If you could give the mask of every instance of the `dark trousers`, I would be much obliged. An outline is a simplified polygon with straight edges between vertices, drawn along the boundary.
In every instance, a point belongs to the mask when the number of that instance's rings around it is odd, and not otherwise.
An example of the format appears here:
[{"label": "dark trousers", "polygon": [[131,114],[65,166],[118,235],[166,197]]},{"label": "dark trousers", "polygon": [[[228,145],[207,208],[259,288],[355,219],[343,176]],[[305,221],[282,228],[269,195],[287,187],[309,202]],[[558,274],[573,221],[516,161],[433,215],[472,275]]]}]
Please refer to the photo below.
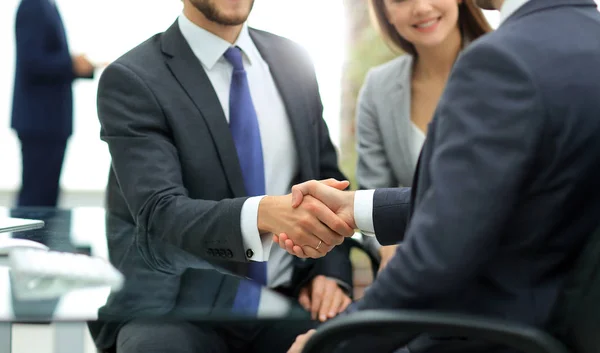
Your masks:
[{"label": "dark trousers", "polygon": [[19,138],[21,143],[22,161],[22,182],[17,202],[18,207],[25,207],[29,206],[34,207],[39,206],[56,207],[58,201],[60,176],[63,163],[67,140],[62,138],[52,138],[19,134]]},{"label": "dark trousers", "polygon": [[317,326],[317,322],[305,321],[278,321],[255,323],[235,323],[219,325],[213,325],[185,322],[146,322],[133,320],[122,327],[118,335],[116,345],[116,353],[236,353],[240,352],[257,353],[285,353],[291,346],[298,334],[302,334]]}]

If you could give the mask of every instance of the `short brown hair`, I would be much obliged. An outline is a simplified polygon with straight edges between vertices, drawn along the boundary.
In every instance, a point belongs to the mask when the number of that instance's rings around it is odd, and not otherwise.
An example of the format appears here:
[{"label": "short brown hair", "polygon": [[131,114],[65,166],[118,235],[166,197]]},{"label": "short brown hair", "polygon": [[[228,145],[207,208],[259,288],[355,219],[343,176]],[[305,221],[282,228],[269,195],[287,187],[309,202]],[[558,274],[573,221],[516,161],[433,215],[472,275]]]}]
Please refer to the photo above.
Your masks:
[{"label": "short brown hair", "polygon": [[[386,14],[384,0],[369,0],[371,19],[374,25],[381,34],[388,45],[395,50],[400,50],[411,55],[416,56],[416,51],[414,45],[402,37],[388,20]],[[474,4],[472,0],[464,0],[459,5],[459,28],[464,39],[472,41],[489,32],[492,30],[481,9]]]}]

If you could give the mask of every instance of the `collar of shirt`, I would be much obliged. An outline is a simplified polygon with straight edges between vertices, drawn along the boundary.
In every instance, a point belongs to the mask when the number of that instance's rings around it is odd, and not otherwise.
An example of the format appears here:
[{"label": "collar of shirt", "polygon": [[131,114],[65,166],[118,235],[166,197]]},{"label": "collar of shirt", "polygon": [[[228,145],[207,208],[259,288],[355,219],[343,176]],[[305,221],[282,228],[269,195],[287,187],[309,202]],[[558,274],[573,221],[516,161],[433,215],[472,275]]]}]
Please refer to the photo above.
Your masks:
[{"label": "collar of shirt", "polygon": [[[215,65],[223,56],[225,52],[232,44],[212,33],[198,26],[192,22],[182,13],[178,18],[178,24],[183,36],[189,44],[191,49],[195,55],[200,61],[206,70],[211,70]],[[252,65],[255,60],[255,54],[257,50],[249,34],[248,27],[245,22],[241,31],[234,45],[240,48],[247,62],[246,64]]]},{"label": "collar of shirt", "polygon": [[500,18],[500,23],[504,22],[505,20],[513,14],[521,7],[530,0],[505,0],[500,10],[501,20]]}]

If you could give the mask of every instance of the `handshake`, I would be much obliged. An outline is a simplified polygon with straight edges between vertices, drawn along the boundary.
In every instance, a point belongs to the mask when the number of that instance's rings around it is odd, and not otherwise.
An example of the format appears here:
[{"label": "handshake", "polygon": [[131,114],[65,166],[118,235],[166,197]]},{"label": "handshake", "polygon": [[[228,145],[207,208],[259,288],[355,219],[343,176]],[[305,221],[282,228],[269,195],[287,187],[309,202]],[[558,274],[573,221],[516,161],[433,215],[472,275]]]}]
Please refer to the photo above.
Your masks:
[{"label": "handshake", "polygon": [[273,233],[273,241],[277,243],[290,254],[303,258],[319,258],[326,255],[333,247],[342,243],[345,237],[352,236],[356,227],[354,216],[354,192],[342,191],[349,186],[349,181],[338,181],[333,178],[321,181],[314,180],[293,186],[291,194],[280,196],[266,196],[260,202],[258,212],[258,228],[261,235],[269,233]]}]

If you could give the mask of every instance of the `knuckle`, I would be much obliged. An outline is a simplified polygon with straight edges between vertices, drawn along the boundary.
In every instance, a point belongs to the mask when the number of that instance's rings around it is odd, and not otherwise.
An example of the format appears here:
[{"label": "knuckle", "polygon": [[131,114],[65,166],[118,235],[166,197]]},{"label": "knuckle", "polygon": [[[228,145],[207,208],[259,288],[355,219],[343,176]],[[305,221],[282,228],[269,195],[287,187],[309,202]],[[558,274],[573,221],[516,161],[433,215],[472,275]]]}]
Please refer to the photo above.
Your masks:
[{"label": "knuckle", "polygon": [[345,235],[349,232],[347,224],[342,220],[338,218],[334,221],[334,228],[337,233],[341,235]]},{"label": "knuckle", "polygon": [[307,198],[305,202],[304,204],[303,202],[304,208],[304,209],[312,214],[316,213],[318,210],[318,205],[315,201],[314,198]]},{"label": "knuckle", "polygon": [[334,235],[332,244],[339,245],[344,242],[344,237],[338,235]]},{"label": "knuckle", "polygon": [[298,223],[304,228],[306,228],[310,227],[313,223],[313,218],[309,215],[303,215],[300,219]]}]

